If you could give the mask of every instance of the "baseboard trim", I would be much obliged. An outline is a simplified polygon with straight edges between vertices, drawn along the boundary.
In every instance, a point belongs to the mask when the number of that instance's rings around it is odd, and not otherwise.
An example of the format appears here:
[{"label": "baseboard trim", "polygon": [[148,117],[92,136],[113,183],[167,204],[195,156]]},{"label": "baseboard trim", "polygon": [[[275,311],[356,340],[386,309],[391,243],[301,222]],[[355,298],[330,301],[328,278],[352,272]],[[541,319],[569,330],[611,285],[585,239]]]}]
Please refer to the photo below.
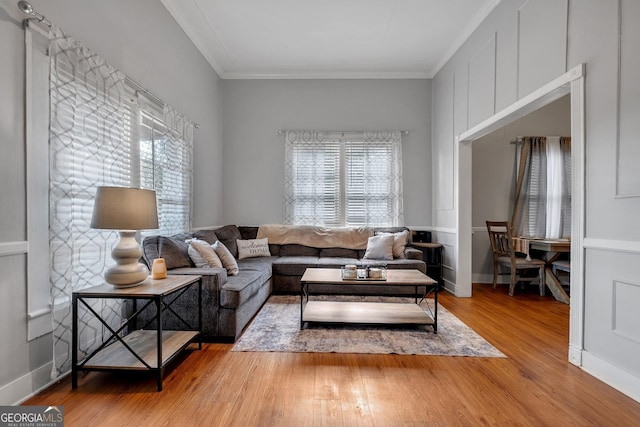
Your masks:
[{"label": "baseboard trim", "polygon": [[587,351],[582,351],[582,368],[583,370],[638,402],[640,402],[640,377],[636,376],[630,372],[610,363]]},{"label": "baseboard trim", "polygon": [[582,365],[582,354],[583,350],[571,344],[569,344],[569,348],[568,353],[569,362],[576,366],[581,367]]},{"label": "baseboard trim", "polygon": [[[0,404],[5,405],[10,405],[14,406],[18,405],[49,387],[61,379],[51,380],[52,361],[28,373],[1,387],[0,388]],[[44,384],[36,389],[33,388],[35,384]],[[55,402],[50,403],[55,405]]]}]

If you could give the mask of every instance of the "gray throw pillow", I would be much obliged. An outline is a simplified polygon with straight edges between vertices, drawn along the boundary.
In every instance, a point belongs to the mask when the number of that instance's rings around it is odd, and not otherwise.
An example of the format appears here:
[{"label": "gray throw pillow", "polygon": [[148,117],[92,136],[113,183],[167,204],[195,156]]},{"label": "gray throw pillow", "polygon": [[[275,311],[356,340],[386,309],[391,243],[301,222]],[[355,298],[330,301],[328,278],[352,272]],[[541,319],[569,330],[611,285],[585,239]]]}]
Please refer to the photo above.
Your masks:
[{"label": "gray throw pillow", "polygon": [[393,250],[394,236],[390,234],[385,235],[381,235],[369,237],[366,251],[363,259],[388,260],[393,260]]}]

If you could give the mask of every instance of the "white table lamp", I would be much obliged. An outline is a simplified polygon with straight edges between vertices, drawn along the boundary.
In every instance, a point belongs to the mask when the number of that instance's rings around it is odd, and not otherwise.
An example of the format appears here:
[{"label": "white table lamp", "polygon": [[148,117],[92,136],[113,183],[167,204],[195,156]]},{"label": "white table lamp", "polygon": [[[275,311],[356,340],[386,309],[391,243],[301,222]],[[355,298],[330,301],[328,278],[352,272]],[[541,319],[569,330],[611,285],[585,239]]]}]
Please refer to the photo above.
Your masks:
[{"label": "white table lamp", "polygon": [[148,277],[149,271],[147,267],[138,261],[142,255],[142,250],[135,238],[136,231],[146,229],[158,229],[158,222],[156,196],[155,191],[134,188],[112,187],[98,187],[95,199],[91,228],[119,230],[120,234],[120,240],[112,251],[112,257],[118,264],[108,269],[105,275],[105,281],[116,287],[129,287],[137,285]]}]

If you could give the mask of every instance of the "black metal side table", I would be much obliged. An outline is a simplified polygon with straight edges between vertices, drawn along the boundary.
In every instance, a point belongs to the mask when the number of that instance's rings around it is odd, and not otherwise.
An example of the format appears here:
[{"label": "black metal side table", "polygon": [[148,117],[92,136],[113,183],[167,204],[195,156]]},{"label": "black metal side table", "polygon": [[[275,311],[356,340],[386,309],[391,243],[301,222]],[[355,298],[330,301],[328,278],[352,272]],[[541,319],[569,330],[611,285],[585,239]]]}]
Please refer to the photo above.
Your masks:
[{"label": "black metal side table", "polygon": [[[105,284],[77,291],[72,293],[72,389],[77,388],[78,371],[101,371],[146,370],[154,372],[157,376],[157,390],[161,392],[165,366],[192,343],[197,340],[199,349],[202,349],[202,288],[201,275],[175,275],[159,280],[149,277],[140,285],[128,288],[118,288]],[[94,350],[81,360],[78,360],[78,342],[79,338],[78,319],[78,308],[81,303],[111,334]],[[133,314],[117,329],[112,328],[90,304],[91,299],[114,299],[133,300]],[[194,284],[198,285],[198,327],[190,325],[171,308],[172,304]],[[140,313],[152,304],[156,306],[155,329],[137,329],[137,318]],[[185,330],[163,330],[163,314],[167,309],[185,325]],[[137,307],[139,300],[146,300],[141,308]],[[121,335],[129,330],[127,335]]]}]

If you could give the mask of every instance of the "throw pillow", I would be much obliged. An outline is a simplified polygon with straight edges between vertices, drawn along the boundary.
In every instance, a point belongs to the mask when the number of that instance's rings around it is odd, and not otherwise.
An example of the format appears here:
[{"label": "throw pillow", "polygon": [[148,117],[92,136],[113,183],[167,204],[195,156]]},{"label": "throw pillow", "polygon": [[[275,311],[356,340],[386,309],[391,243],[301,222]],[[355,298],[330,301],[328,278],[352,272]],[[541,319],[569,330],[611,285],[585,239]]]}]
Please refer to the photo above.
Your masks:
[{"label": "throw pillow", "polygon": [[188,249],[188,253],[191,260],[197,269],[198,268],[211,268],[209,264],[203,256],[191,245],[189,245]]},{"label": "throw pillow", "polygon": [[389,234],[387,235],[379,235],[368,238],[368,242],[366,251],[364,257],[365,259],[386,260],[393,260],[393,250],[394,236]]},{"label": "throw pillow", "polygon": [[231,253],[224,244],[220,241],[216,241],[213,245],[214,250],[222,262],[222,266],[226,269],[228,274],[233,276],[237,274],[239,270],[238,265],[235,259]]},{"label": "throw pillow", "polygon": [[[196,239],[190,239],[186,241],[188,242],[190,249],[194,248],[199,255],[204,259],[209,267],[216,268],[222,268],[223,264],[211,245],[206,242],[202,240]],[[197,260],[192,258],[192,260],[197,267],[199,262],[202,266],[201,260]]]},{"label": "throw pillow", "polygon": [[165,261],[168,270],[183,267],[191,267],[191,262],[187,252],[189,246],[183,241],[177,240],[170,237],[160,236],[153,236],[153,239],[146,238],[148,239],[150,243],[155,242],[157,250],[156,254],[151,254],[146,244],[145,245],[145,257],[148,264],[150,267],[152,265],[153,259],[163,257]]},{"label": "throw pillow", "polygon": [[234,257],[237,257],[238,253],[236,240],[243,238],[237,226],[235,225],[228,225],[221,227],[214,230],[218,240],[221,241]]},{"label": "throw pillow", "polygon": [[253,257],[266,257],[271,256],[268,243],[268,238],[263,238],[261,239],[237,240],[238,254],[239,254],[238,259],[242,260],[241,259]]},{"label": "throw pillow", "polygon": [[405,258],[405,250],[408,243],[409,235],[409,230],[403,230],[405,231],[395,233],[391,233],[383,232],[377,234],[380,235],[391,235],[394,237],[393,250],[393,254],[394,258]]}]

